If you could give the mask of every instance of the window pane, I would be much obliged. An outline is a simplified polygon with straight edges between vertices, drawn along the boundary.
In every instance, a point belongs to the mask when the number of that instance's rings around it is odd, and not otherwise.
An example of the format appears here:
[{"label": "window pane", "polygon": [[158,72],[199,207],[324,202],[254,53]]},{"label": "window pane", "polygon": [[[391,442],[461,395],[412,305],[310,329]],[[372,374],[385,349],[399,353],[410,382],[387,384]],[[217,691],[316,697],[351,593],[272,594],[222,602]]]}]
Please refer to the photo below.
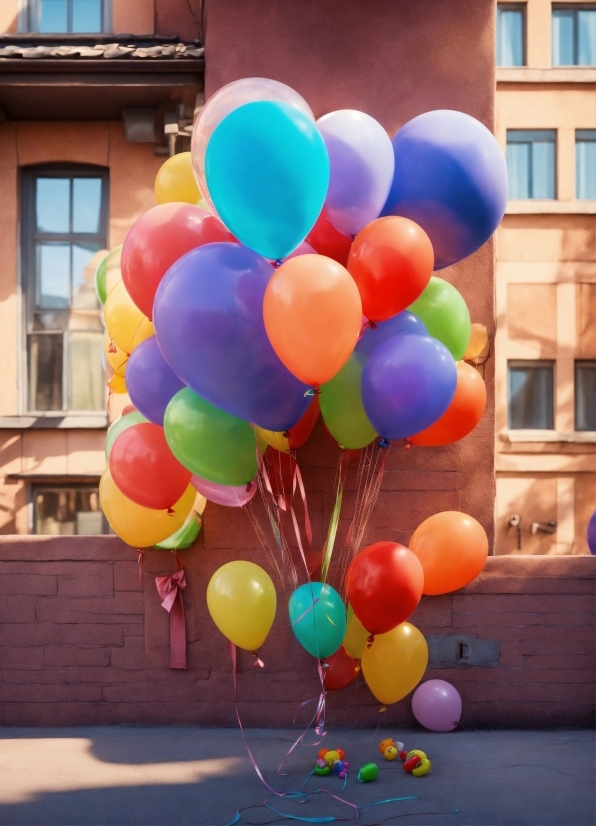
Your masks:
[{"label": "window pane", "polygon": [[67,0],[37,0],[38,17],[37,20],[37,30],[41,33],[66,33],[68,30],[68,4]]},{"label": "window pane", "polygon": [[530,366],[509,364],[509,429],[553,429],[553,365]]},{"label": "window pane", "polygon": [[522,9],[508,9],[498,6],[497,19],[497,66],[523,66],[524,14]]},{"label": "window pane", "polygon": [[28,409],[39,411],[63,410],[62,387],[63,359],[63,337],[59,334],[33,334],[28,337]]},{"label": "window pane", "polygon": [[574,54],[574,32],[575,14],[574,10],[553,10],[552,26],[553,44],[553,66],[573,65],[575,63]]},{"label": "window pane", "polygon": [[530,198],[530,167],[531,143],[510,143],[508,137],[507,150],[507,162],[509,185],[509,198],[514,200]]},{"label": "window pane", "polygon": [[591,66],[596,65],[596,8],[589,10],[579,10],[577,14],[578,32],[578,64]]},{"label": "window pane", "polygon": [[579,130],[576,133],[576,198],[593,200],[596,199],[596,130]]},{"label": "window pane", "polygon": [[73,231],[84,233],[98,233],[100,229],[102,182],[100,178],[74,178],[73,183]]},{"label": "window pane", "polygon": [[59,233],[68,233],[70,229],[70,180],[55,178],[38,178],[36,184],[36,223],[38,232]]},{"label": "window pane", "polygon": [[555,143],[551,141],[542,141],[538,140],[533,143],[532,148],[532,188],[531,197],[535,199],[555,199]]},{"label": "window pane", "polygon": [[34,493],[35,519],[35,530],[37,534],[54,535],[96,535],[102,533],[103,523],[102,512],[99,505],[98,488],[35,488]]},{"label": "window pane", "polygon": [[596,361],[577,361],[575,367],[575,431],[596,431]]},{"label": "window pane", "polygon": [[72,25],[72,33],[97,33],[102,31],[102,4],[101,0],[73,0]]},{"label": "window pane", "polygon": [[41,309],[68,309],[70,296],[70,268],[71,246],[66,243],[45,243],[36,245],[37,289],[36,306]]},{"label": "window pane", "polygon": [[68,407],[72,410],[86,410],[99,411],[104,409],[104,378],[101,361],[102,343],[102,332],[70,332],[70,391],[71,397]]},{"label": "window pane", "polygon": [[95,267],[91,262],[100,248],[100,244],[73,244],[72,249],[72,300],[71,307],[78,309],[84,308],[91,309],[99,307],[95,289]]}]

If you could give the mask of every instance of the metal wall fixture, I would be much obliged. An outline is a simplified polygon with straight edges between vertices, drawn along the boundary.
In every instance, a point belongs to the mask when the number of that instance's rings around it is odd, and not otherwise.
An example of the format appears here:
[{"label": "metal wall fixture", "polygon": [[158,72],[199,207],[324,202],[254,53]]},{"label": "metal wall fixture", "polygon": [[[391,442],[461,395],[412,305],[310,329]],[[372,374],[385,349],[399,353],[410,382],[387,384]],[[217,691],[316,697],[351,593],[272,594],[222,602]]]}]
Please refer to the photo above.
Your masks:
[{"label": "metal wall fixture", "polygon": [[551,520],[547,523],[543,523],[533,522],[531,525],[531,533],[534,537],[538,532],[542,532],[548,534],[552,534],[556,533],[556,529],[557,525],[556,521]]},{"label": "metal wall fixture", "polygon": [[522,551],[522,520],[520,514],[511,514],[508,520],[508,526],[516,528],[517,532],[517,549]]}]

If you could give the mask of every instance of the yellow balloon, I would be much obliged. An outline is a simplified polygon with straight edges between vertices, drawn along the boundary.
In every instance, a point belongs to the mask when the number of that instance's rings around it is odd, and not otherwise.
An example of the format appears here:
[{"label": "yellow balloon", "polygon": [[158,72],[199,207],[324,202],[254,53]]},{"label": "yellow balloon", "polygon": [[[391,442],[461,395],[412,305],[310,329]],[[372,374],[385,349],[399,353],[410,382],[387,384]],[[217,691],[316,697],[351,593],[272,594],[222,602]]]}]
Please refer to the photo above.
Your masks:
[{"label": "yellow balloon", "polygon": [[383,704],[390,704],[399,701],[417,686],[425,672],[428,662],[428,648],[425,638],[417,628],[409,623],[404,622],[385,634],[375,635],[372,645],[363,649],[361,661],[363,674],[368,685],[375,697]]},{"label": "yellow balloon", "polygon": [[354,613],[350,605],[348,605],[348,621],[343,643],[344,648],[349,655],[356,659],[362,659],[362,653],[367,643],[370,633],[361,623]]},{"label": "yellow balloon", "polygon": [[201,199],[201,194],[196,183],[192,167],[191,152],[182,152],[167,159],[158,172],[155,183],[155,196],[158,204],[173,202],[184,202],[194,204]]},{"label": "yellow balloon", "polygon": [[190,485],[176,504],[170,509],[171,513],[166,510],[152,510],[134,503],[122,494],[114,482],[108,468],[104,471],[99,488],[100,499],[103,511],[111,527],[124,542],[136,548],[149,547],[163,541],[182,527],[193,506],[196,494],[195,489]]},{"label": "yellow balloon", "polygon": [[105,325],[112,340],[125,354],[130,355],[138,344],[154,334],[153,324],[135,305],[125,288],[124,283],[120,280],[107,297],[104,312]]},{"label": "yellow balloon", "polygon": [[463,357],[464,360],[475,360],[485,348],[488,342],[488,333],[485,325],[478,323],[472,323],[470,337],[466,350]]},{"label": "yellow balloon", "polygon": [[257,426],[256,429],[257,437],[259,438],[268,445],[281,452],[288,453],[290,452],[289,441],[283,432],[277,432],[261,428]]},{"label": "yellow balloon", "polygon": [[122,276],[120,266],[121,259],[122,245],[120,245],[111,250],[107,257],[106,264],[106,277],[105,281],[106,287],[106,296],[108,296],[117,283],[122,282]]},{"label": "yellow balloon", "polygon": [[265,570],[250,561],[235,560],[220,567],[212,576],[207,589],[207,606],[213,620],[221,632],[233,643],[239,647],[251,651],[256,651],[264,642],[271,628],[276,612],[276,592],[273,582]]},{"label": "yellow balloon", "polygon": [[108,380],[107,384],[113,393],[118,394],[124,394],[128,393],[126,383],[125,376],[118,373],[114,373],[112,377]]},{"label": "yellow balloon", "polygon": [[107,329],[103,337],[103,348],[107,364],[111,367],[114,372],[124,378],[128,359],[128,355],[116,345],[112,340]]}]

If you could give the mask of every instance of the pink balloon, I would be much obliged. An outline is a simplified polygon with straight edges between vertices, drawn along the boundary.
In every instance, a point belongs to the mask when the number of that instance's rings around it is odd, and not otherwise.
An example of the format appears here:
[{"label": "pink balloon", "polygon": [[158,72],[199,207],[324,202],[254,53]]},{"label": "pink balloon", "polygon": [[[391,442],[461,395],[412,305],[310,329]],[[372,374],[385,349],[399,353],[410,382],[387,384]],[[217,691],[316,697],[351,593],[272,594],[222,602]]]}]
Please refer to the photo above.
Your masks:
[{"label": "pink balloon", "polygon": [[194,475],[191,478],[191,485],[210,502],[229,507],[241,507],[249,502],[254,496],[258,487],[255,479],[247,485],[239,486],[229,486],[209,481]]},{"label": "pink balloon", "polygon": [[412,698],[412,710],[418,722],[427,729],[438,732],[446,732],[455,729],[460,719],[462,711],[462,699],[456,688],[444,680],[433,679],[419,685]]}]

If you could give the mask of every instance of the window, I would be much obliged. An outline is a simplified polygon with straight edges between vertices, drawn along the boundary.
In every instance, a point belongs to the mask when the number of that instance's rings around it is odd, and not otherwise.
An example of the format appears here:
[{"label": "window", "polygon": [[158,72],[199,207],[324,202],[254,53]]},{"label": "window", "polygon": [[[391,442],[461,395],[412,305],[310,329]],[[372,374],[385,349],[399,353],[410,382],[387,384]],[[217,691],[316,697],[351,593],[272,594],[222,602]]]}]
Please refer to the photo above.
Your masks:
[{"label": "window", "polygon": [[525,65],[525,5],[505,3],[497,5],[497,66],[508,67],[521,66]]},{"label": "window", "polygon": [[509,198],[514,200],[529,199],[554,199],[556,195],[555,173],[556,141],[556,130],[507,130],[507,162],[509,182]]},{"label": "window", "polygon": [[94,273],[98,258],[107,246],[107,173],[94,167],[65,168],[40,167],[23,171],[22,257],[27,363],[27,411],[104,411],[104,382],[101,363],[102,320],[94,285]]},{"label": "window", "polygon": [[575,364],[575,431],[596,431],[596,360],[577,360]]},{"label": "window", "polygon": [[592,66],[596,65],[596,5],[579,5],[575,7],[563,6],[554,8],[552,16],[553,66],[569,66],[573,65]]},{"label": "window", "polygon": [[29,31],[43,33],[99,33],[106,30],[105,25],[105,16],[107,0],[30,0],[29,7]]},{"label": "window", "polygon": [[576,199],[596,200],[596,130],[576,130]]},{"label": "window", "polygon": [[553,429],[554,415],[553,382],[554,364],[550,361],[509,361],[508,366],[509,408],[509,429]]},{"label": "window", "polygon": [[34,486],[32,491],[33,505],[33,530],[34,534],[55,535],[99,535],[107,532],[107,526],[100,506],[98,486],[44,486]]}]

